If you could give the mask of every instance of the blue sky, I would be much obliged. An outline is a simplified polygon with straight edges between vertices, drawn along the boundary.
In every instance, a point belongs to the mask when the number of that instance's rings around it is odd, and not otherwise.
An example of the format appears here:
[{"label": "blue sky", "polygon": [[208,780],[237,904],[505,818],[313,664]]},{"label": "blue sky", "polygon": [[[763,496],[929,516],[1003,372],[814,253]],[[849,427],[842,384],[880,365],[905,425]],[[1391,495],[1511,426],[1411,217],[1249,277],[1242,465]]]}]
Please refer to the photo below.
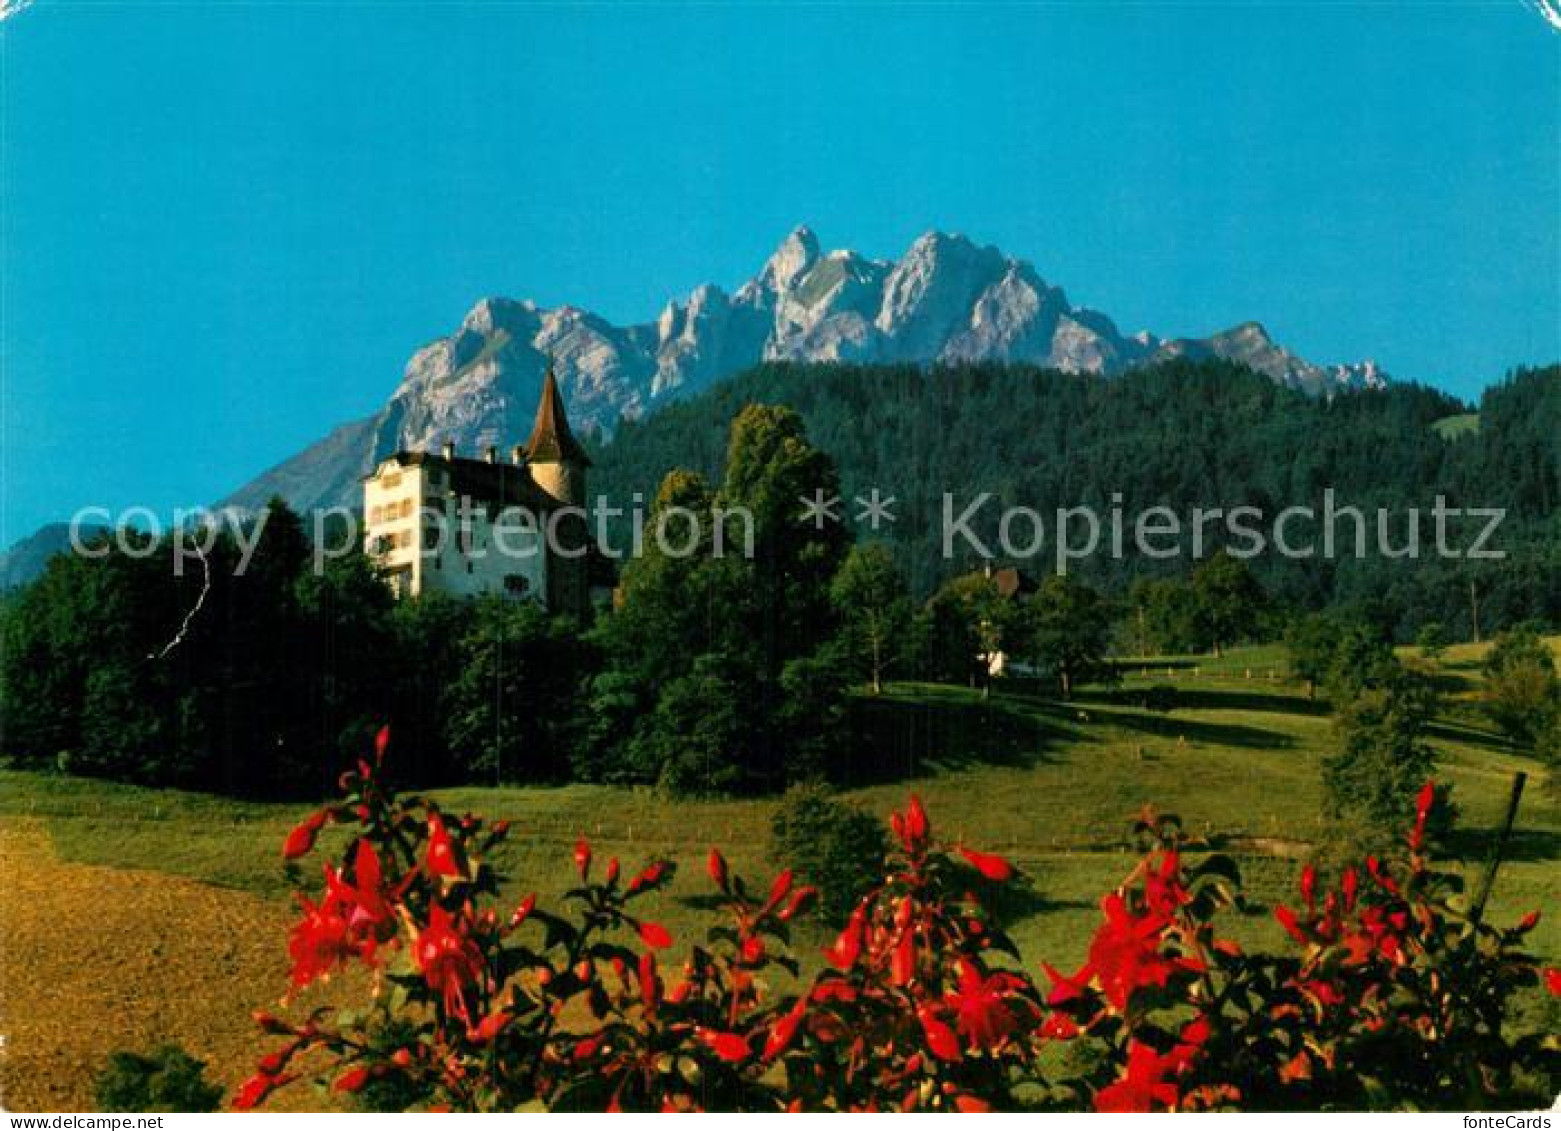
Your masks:
[{"label": "blue sky", "polygon": [[86,504],[167,508],[210,501],[388,396],[413,348],[450,330],[477,298],[493,293],[586,305],[618,321],[651,319],[666,299],[704,281],[739,284],[795,223],[808,222],[824,243],[891,257],[929,226],[962,232],[1034,261],[1043,276],[1132,329],[1193,335],[1257,317],[1286,345],[1319,362],[1375,357],[1391,372],[1472,396],[1511,365],[1561,358],[1561,38],[1518,0],[1454,4],[722,8],[463,5],[39,3],[3,24],[3,431],[0,435],[0,543]]}]

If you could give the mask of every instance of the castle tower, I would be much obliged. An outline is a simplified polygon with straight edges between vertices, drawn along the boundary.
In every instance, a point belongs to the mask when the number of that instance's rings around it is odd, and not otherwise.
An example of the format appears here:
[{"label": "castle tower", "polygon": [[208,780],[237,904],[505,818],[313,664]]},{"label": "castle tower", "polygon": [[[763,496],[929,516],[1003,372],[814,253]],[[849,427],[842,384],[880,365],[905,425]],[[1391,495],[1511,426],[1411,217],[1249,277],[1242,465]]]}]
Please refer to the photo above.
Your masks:
[{"label": "castle tower", "polygon": [[584,450],[571,433],[551,362],[546,371],[534,427],[526,446],[526,454],[533,480],[551,496],[566,504],[584,507],[586,499],[586,471],[591,463]]}]

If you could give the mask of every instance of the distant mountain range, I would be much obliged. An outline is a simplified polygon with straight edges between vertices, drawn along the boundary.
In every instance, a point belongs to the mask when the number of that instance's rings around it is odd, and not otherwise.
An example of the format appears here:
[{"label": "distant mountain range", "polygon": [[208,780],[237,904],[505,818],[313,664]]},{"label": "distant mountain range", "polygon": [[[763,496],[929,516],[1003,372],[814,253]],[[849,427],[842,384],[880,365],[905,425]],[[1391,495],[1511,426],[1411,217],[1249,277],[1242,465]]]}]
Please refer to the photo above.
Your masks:
[{"label": "distant mountain range", "polygon": [[572,304],[549,309],[524,300],[493,297],[478,302],[455,332],[416,351],[386,405],[373,415],[343,426],[229,495],[220,505],[253,510],[278,494],[300,509],[357,502],[358,478],[395,449],[430,449],[448,440],[467,452],[523,440],[534,412],[544,369],[552,358],[576,428],[611,431],[622,417],[638,417],[765,360],[934,363],[985,360],[1024,362],[1070,371],[1110,374],[1176,357],[1219,357],[1244,364],[1278,382],[1317,395],[1385,383],[1374,362],[1321,367],[1275,344],[1261,325],[1252,321],[1206,338],[1160,338],[1146,331],[1125,336],[1104,313],[1071,305],[1061,288],[1046,283],[1029,263],[961,236],[932,231],[916,240],[898,261],[873,260],[849,250],[824,253],[812,231],[801,226],[788,235],[757,274],[731,294],[712,284],[697,287],[684,301],[670,300],[656,321],[620,327]]},{"label": "distant mountain range", "polygon": [[[0,553],[0,591],[29,582],[42,573],[50,558],[71,549],[70,523],[58,522],[46,524]],[[105,532],[105,528],[100,525],[84,525],[78,533],[84,542],[89,542]]]}]

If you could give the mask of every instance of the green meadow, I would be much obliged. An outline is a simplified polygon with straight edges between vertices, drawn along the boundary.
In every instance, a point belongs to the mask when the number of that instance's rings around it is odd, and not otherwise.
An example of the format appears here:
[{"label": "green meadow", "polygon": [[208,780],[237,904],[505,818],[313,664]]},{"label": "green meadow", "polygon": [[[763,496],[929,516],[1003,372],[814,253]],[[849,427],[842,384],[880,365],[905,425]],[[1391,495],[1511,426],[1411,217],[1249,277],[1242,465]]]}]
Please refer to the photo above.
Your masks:
[{"label": "green meadow", "polygon": [[[1296,871],[1320,832],[1320,759],[1331,746],[1332,724],[1327,708],[1286,677],[1279,648],[1236,649],[1223,657],[1167,657],[1123,662],[1119,686],[1084,689],[1071,703],[1047,698],[1019,681],[998,683],[987,697],[975,688],[899,683],[858,703],[859,779],[842,797],[884,818],[915,790],[944,838],[1007,854],[1026,875],[1026,888],[1012,899],[1010,926],[1027,959],[1065,965],[1079,959],[1097,915],[1095,904],[1132,866],[1131,823],[1146,805],[1179,816],[1189,834],[1239,860],[1249,903],[1227,926],[1239,940],[1278,942],[1271,906],[1291,894]],[[712,920],[702,860],[712,844],[721,847],[737,870],[763,883],[777,867],[767,856],[775,799],[672,800],[652,790],[572,786],[445,789],[434,794],[447,809],[513,820],[512,840],[495,860],[517,898],[535,889],[546,900],[569,886],[571,845],[581,834],[590,838],[600,859],[617,854],[628,868],[656,855],[677,861],[681,875],[655,912],[682,942],[695,938]],[[0,771],[0,815],[39,819],[61,860],[158,871],[282,899],[290,888],[279,857],[280,842],[305,807],[252,803],[27,772]],[[1478,712],[1478,647],[1451,648],[1436,667],[1449,703],[1433,734],[1442,778],[1452,783],[1462,818],[1452,847],[1476,873],[1493,846],[1515,772],[1526,771],[1530,779],[1491,903],[1498,923],[1537,908],[1553,914],[1561,886],[1561,801],[1546,787],[1543,769],[1510,747]],[[1561,956],[1561,924],[1548,913],[1531,941],[1551,961]],[[820,926],[804,929],[796,947],[809,965],[828,932]],[[1148,687],[1175,687],[1175,709],[1151,710]]]}]

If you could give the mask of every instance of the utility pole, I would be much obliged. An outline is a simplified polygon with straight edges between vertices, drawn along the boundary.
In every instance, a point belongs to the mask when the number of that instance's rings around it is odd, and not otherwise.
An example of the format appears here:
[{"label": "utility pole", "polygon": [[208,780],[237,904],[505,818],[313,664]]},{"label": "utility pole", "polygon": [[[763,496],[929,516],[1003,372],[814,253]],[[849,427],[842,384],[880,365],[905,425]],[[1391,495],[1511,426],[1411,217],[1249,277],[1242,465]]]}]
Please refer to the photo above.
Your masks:
[{"label": "utility pole", "polygon": [[502,766],[503,734],[503,653],[504,635],[507,625],[501,621],[495,638],[494,715],[495,738],[494,736],[495,788],[503,786]]}]

